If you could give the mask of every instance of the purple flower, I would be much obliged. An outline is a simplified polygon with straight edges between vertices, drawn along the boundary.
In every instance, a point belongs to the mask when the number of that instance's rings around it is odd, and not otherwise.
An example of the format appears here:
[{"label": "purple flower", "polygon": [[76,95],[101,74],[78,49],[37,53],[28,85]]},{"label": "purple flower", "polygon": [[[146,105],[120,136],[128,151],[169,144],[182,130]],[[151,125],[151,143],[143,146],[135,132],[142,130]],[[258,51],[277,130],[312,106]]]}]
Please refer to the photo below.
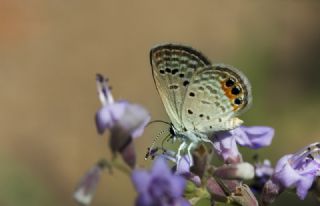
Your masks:
[{"label": "purple flower", "polygon": [[262,190],[265,184],[270,178],[274,172],[274,168],[272,166],[270,161],[266,159],[261,163],[261,162],[256,163],[255,166],[255,176],[254,180],[250,186],[253,190],[256,193],[260,193]]},{"label": "purple flower", "polygon": [[182,197],[186,182],[184,178],[180,176],[173,174],[168,166],[166,162],[163,158],[157,158],[155,161],[151,171],[139,170],[133,171],[132,176],[132,180],[135,187],[138,193],[138,196],[136,200],[136,206],[188,206],[191,204]]},{"label": "purple flower", "polygon": [[291,154],[283,156],[278,162],[275,168],[275,172],[273,176],[273,180],[279,182],[283,187],[287,188],[291,187],[296,188],[297,195],[301,199],[305,198],[316,177],[320,175],[320,164],[319,157],[313,154],[320,155],[316,153],[320,152],[320,143],[315,143],[310,145],[306,148],[299,152],[295,154]]},{"label": "purple flower", "polygon": [[[221,205],[239,205],[254,206],[258,206],[258,203],[255,197],[248,186],[240,182],[232,180],[219,180],[219,182],[217,178],[209,177],[211,178],[208,178],[206,187],[211,196],[213,202],[221,202],[225,203]],[[220,205],[219,203],[216,205]]]},{"label": "purple flower", "polygon": [[[172,162],[175,164],[173,168],[172,169],[174,173],[174,174],[182,176],[188,180],[192,182],[197,186],[201,186],[201,180],[199,175],[194,173],[193,170],[191,173],[190,168],[190,164],[191,166],[189,155],[184,155],[181,159],[177,160],[175,152],[170,150],[166,150],[161,153],[157,153],[159,152],[159,148],[152,148],[154,149],[149,149],[147,154],[151,156],[153,158],[158,157],[163,158]],[[193,168],[194,170],[195,166],[195,164]]]},{"label": "purple flower", "polygon": [[130,144],[132,144],[132,138],[135,138],[141,136],[143,132],[145,127],[149,121],[150,117],[147,111],[141,106],[136,104],[132,104],[126,101],[114,101],[110,90],[108,86],[107,81],[101,74],[97,74],[96,80],[99,97],[102,104],[102,108],[97,111],[95,118],[97,130],[99,134],[103,134],[107,128],[111,133],[110,142],[110,146],[113,153],[117,152],[121,153],[125,161],[129,166],[134,167],[135,163],[135,156],[134,147]]},{"label": "purple flower", "polygon": [[238,163],[242,161],[242,157],[237,147],[237,144],[248,147],[252,149],[258,149],[262,147],[269,146],[271,142],[274,135],[274,129],[269,127],[260,126],[256,126],[250,127],[241,126],[237,128],[229,131],[225,131],[216,133],[214,137],[211,139],[213,143],[216,154],[227,163]]},{"label": "purple flower", "polygon": [[273,175],[274,170],[271,164],[270,160],[266,159],[261,163],[256,163],[255,166],[255,176],[259,178],[266,177],[271,177],[272,173]]},{"label": "purple flower", "polygon": [[[320,163],[319,159],[320,149],[320,143],[314,143],[304,148],[298,152],[294,154],[284,155],[277,163],[274,173],[271,178],[267,183],[264,188],[263,199],[266,202],[273,202],[268,199],[269,198],[272,200],[280,193],[287,188],[295,188],[297,194],[300,199],[304,199],[316,178],[320,175]],[[275,188],[278,193],[274,193],[270,195],[270,188]]]},{"label": "purple flower", "polygon": [[190,159],[189,155],[184,155],[182,158],[181,157],[177,163],[176,168],[176,174],[180,174],[189,173],[190,171]]},{"label": "purple flower", "polygon": [[189,155],[186,155],[181,158],[180,159],[178,163],[177,161],[175,174],[184,176],[187,179],[193,182],[196,186],[200,186],[201,184],[201,180],[199,176],[190,171],[190,162]]}]

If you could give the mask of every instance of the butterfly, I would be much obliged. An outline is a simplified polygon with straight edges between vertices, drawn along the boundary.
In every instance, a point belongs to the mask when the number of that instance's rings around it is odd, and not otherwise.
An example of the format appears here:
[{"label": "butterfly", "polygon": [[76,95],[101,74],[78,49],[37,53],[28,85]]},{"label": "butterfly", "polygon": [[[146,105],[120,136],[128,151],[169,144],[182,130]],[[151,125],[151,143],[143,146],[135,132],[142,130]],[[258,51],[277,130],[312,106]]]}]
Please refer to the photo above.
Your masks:
[{"label": "butterfly", "polygon": [[251,87],[249,82],[245,75],[234,67],[222,64],[213,64],[200,52],[190,47],[178,44],[169,43],[155,46],[150,52],[150,60],[154,82],[171,122],[171,131],[172,135],[183,140],[178,149],[177,156],[177,162],[181,157],[181,152],[187,149],[188,155],[192,165],[191,151],[202,142],[208,142],[212,143],[210,139],[216,132],[230,130],[235,128],[241,125],[243,121],[236,117],[248,109],[252,102]]}]

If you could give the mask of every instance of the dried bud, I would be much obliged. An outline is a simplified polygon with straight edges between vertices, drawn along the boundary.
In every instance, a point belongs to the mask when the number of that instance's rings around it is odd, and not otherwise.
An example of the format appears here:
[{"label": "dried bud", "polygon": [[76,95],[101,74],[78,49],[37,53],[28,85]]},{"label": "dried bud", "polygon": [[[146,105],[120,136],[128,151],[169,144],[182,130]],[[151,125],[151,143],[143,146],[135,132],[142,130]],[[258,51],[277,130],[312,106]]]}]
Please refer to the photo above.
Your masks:
[{"label": "dried bud", "polygon": [[235,194],[234,192],[230,197],[231,201],[243,206],[257,206],[259,205],[258,202],[250,189],[247,185],[243,184],[236,188]]},{"label": "dried bud", "polygon": [[212,177],[210,177],[207,181],[207,189],[211,195],[212,199],[219,202],[226,202],[227,200],[227,195],[226,193],[219,183]]},{"label": "dried bud", "polygon": [[125,163],[129,166],[131,167],[129,168],[134,168],[136,164],[136,156],[135,149],[133,141],[129,141],[131,142],[123,148],[123,149],[119,151]]},{"label": "dried bud", "polygon": [[268,205],[274,202],[274,201],[282,191],[283,190],[280,186],[280,185],[275,183],[271,180],[268,180],[264,186],[261,197],[261,201],[263,205]]},{"label": "dried bud", "polygon": [[192,154],[194,162],[194,164],[191,168],[191,172],[192,172],[201,178],[204,174],[207,167],[208,163],[209,152],[205,146],[201,144],[196,150],[194,150],[193,154]]},{"label": "dried bud", "polygon": [[[111,149],[114,155],[119,151],[123,157],[124,160],[132,169],[135,165],[135,159],[134,148],[132,144],[132,140],[141,136],[143,132],[145,127],[150,120],[150,116],[147,111],[141,106],[137,104],[133,104],[126,101],[114,101],[113,97],[110,90],[107,79],[100,74],[97,74],[96,80],[99,97],[102,104],[102,106],[97,112],[95,116],[95,120],[98,133],[102,135],[106,130],[110,130],[111,135],[109,143]],[[130,148],[125,148],[128,146]]]}]

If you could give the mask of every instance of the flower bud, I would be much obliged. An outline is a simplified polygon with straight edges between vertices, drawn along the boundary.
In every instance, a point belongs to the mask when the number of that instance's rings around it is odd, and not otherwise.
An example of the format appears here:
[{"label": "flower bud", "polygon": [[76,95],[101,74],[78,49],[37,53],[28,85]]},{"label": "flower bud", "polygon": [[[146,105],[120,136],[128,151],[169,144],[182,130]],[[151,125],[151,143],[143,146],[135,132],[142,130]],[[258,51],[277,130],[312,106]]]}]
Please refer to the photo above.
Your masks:
[{"label": "flower bud", "polygon": [[248,180],[253,178],[255,173],[254,171],[254,167],[250,164],[246,162],[244,162],[242,163],[234,164],[224,165],[220,167],[215,170],[214,175],[223,179],[231,179]]},{"label": "flower bud", "polygon": [[96,190],[98,183],[100,179],[102,168],[98,165],[96,165],[90,169],[83,177],[79,184],[76,188],[74,193],[74,197],[77,202],[83,205],[89,205],[91,202]]},{"label": "flower bud", "polygon": [[250,189],[247,185],[243,184],[236,188],[236,192],[231,195],[230,197],[231,201],[243,206],[257,206],[259,205],[258,202]]},{"label": "flower bud", "polygon": [[263,204],[264,205],[268,205],[272,203],[273,203],[276,198],[281,193],[282,189],[281,189],[279,184],[275,184],[272,180],[268,180],[264,186],[261,197],[261,201]]}]

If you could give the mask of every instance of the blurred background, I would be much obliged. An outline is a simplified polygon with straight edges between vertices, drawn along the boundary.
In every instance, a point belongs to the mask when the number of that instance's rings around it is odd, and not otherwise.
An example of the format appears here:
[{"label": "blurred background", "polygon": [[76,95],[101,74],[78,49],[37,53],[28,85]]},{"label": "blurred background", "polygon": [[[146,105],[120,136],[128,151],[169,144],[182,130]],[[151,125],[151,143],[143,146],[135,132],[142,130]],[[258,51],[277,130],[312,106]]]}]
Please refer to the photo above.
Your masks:
[{"label": "blurred background", "polygon": [[[114,96],[118,99],[126,99],[143,105],[150,111],[153,119],[168,120],[153,82],[148,57],[149,49],[156,44],[163,42],[176,42],[190,45],[201,51],[215,63],[226,63],[239,68],[247,75],[253,86],[254,105],[243,117],[246,125],[267,125],[276,128],[276,134],[272,146],[258,151],[243,150],[247,159],[257,152],[262,159],[268,157],[274,162],[283,155],[294,152],[303,146],[320,140],[320,57],[320,1],[215,1],[211,0],[195,1],[184,0],[172,1],[168,0],[158,1],[143,0],[139,1],[80,1],[0,0],[0,163],[0,206],[76,205],[72,198],[72,192],[80,177],[101,157],[111,157],[107,145],[108,135],[101,137],[96,133],[93,117],[100,104],[96,94],[95,75],[98,71],[110,78]],[[100,183],[93,206],[114,205],[131,205],[136,195],[128,177],[119,172],[111,176],[105,175]],[[143,137],[136,141],[139,165],[147,165],[143,157],[155,134],[162,129],[162,125],[154,125],[147,129]],[[300,202],[295,194],[284,193],[274,205],[317,205],[310,195],[305,202]]]}]

